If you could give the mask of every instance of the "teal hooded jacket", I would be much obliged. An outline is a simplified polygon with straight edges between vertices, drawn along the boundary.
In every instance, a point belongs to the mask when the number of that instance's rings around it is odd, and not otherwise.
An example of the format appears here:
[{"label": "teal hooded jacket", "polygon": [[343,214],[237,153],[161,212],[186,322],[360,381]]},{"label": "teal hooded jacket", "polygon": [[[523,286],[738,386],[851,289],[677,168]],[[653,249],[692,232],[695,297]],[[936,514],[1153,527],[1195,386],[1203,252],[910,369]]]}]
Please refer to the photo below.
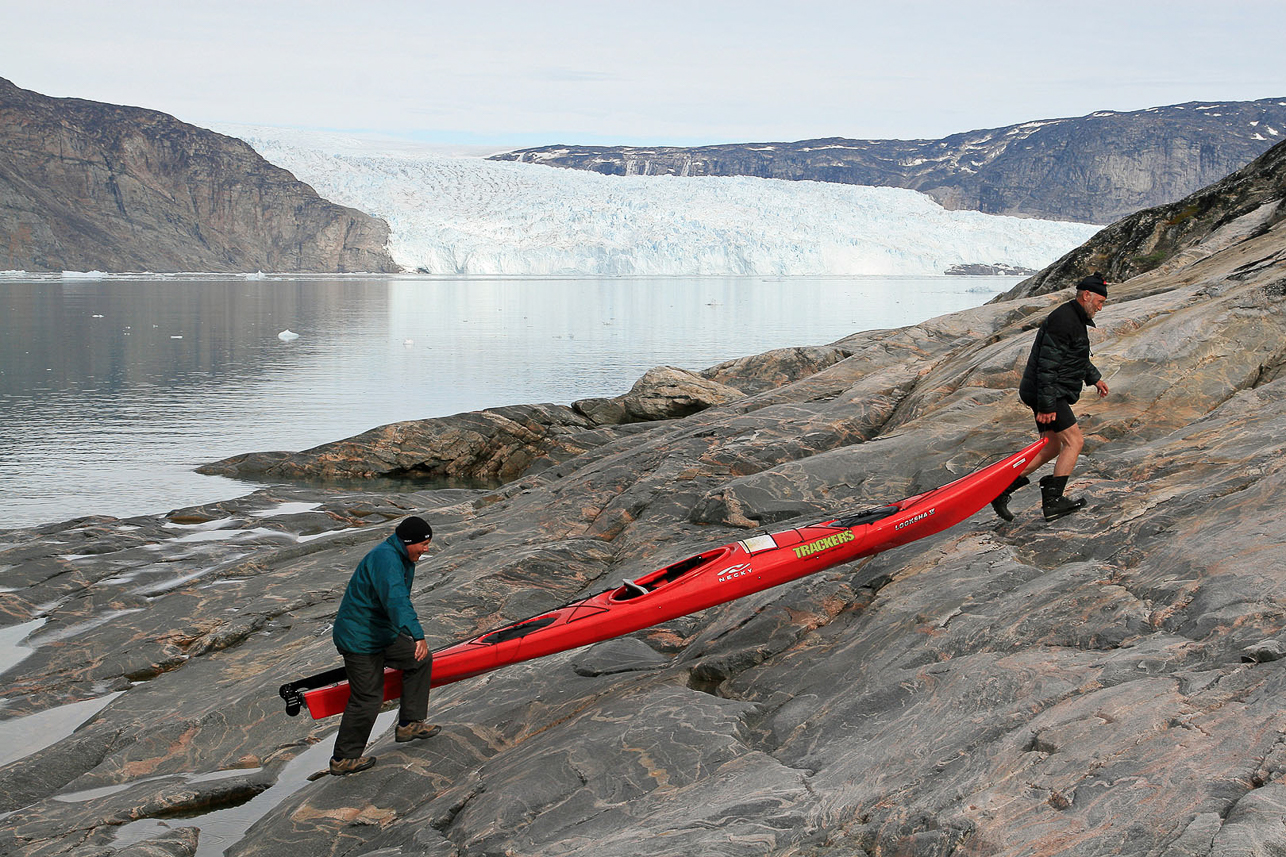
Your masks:
[{"label": "teal hooded jacket", "polygon": [[410,599],[415,567],[400,539],[394,534],[366,555],[356,568],[348,584],[335,620],[332,637],[337,648],[341,653],[370,654],[382,651],[392,644],[400,634],[405,634],[416,640],[424,639],[425,635]]}]

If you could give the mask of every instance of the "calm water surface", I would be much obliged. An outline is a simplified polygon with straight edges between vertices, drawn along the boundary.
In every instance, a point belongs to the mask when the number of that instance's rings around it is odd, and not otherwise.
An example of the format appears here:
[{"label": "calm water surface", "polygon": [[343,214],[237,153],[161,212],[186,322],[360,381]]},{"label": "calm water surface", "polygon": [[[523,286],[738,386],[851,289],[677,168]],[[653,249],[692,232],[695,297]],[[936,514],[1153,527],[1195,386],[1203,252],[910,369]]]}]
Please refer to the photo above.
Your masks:
[{"label": "calm water surface", "polygon": [[[238,496],[256,486],[192,473],[194,466],[243,452],[304,449],[395,421],[438,416],[508,404],[555,402],[622,394],[648,369],[663,363],[693,370],[778,347],[824,344],[861,330],[905,325],[979,304],[1017,282],[1017,278],[907,277],[784,278],[461,279],[414,277],[272,277],[257,279],[202,276],[74,278],[3,275],[0,283],[0,530],[92,514],[126,517]],[[286,328],[300,335],[290,342],[277,337]]]}]

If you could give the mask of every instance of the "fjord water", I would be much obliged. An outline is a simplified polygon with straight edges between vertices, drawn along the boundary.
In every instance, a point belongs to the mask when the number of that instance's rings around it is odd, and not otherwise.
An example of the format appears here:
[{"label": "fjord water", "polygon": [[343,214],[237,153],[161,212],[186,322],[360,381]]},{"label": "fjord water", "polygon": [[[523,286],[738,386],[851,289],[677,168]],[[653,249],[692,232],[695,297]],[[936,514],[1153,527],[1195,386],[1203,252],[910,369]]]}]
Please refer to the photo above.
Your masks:
[{"label": "fjord water", "polygon": [[[540,278],[109,276],[89,278],[8,274],[0,280],[0,529],[55,522],[86,515],[133,516],[239,496],[258,486],[192,473],[201,464],[242,452],[304,449],[384,424],[512,404],[554,402],[623,394],[649,368],[663,364],[695,370],[778,347],[825,344],[860,330],[906,325],[982,303],[1017,282],[1015,277]],[[277,334],[289,329],[299,337],[285,342]]]}]

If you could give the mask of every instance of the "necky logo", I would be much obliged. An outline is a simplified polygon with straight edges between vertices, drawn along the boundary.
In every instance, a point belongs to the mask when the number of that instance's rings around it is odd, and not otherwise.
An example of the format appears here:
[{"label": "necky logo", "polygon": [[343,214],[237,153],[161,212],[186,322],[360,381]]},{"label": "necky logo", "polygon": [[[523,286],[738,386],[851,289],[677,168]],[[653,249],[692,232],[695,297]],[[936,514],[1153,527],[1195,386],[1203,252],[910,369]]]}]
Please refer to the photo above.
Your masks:
[{"label": "necky logo", "polygon": [[741,563],[721,571],[718,578],[719,582],[724,582],[747,575],[751,572],[751,567],[750,563]]}]

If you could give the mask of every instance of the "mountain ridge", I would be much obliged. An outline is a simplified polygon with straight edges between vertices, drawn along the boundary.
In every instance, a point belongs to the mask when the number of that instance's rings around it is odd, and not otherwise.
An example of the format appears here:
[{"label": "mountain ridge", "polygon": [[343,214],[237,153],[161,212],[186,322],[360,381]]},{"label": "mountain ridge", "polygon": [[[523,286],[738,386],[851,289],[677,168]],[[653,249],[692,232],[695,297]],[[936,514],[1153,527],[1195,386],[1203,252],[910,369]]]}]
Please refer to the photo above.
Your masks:
[{"label": "mountain ridge", "polygon": [[1121,282],[1150,271],[1172,269],[1189,261],[1192,253],[1213,252],[1215,244],[1240,239],[1252,232],[1265,233],[1286,216],[1282,203],[1286,190],[1286,145],[1278,144],[1238,171],[1173,203],[1139,211],[1105,228],[1078,247],[992,301],[1043,294],[1069,287],[1092,270],[1101,272],[1112,282]]},{"label": "mountain ridge", "polygon": [[522,149],[490,157],[612,174],[737,175],[909,188],[925,193],[947,208],[976,210],[987,213],[1106,224],[1136,211],[1176,200],[1237,170],[1286,136],[1286,97],[1240,102],[1193,102],[1128,112],[1100,111],[1079,117],[1031,121],[998,128],[962,132],[936,140],[865,140],[836,137],[781,143],[744,143],[689,147],[660,147],[555,145]]}]

